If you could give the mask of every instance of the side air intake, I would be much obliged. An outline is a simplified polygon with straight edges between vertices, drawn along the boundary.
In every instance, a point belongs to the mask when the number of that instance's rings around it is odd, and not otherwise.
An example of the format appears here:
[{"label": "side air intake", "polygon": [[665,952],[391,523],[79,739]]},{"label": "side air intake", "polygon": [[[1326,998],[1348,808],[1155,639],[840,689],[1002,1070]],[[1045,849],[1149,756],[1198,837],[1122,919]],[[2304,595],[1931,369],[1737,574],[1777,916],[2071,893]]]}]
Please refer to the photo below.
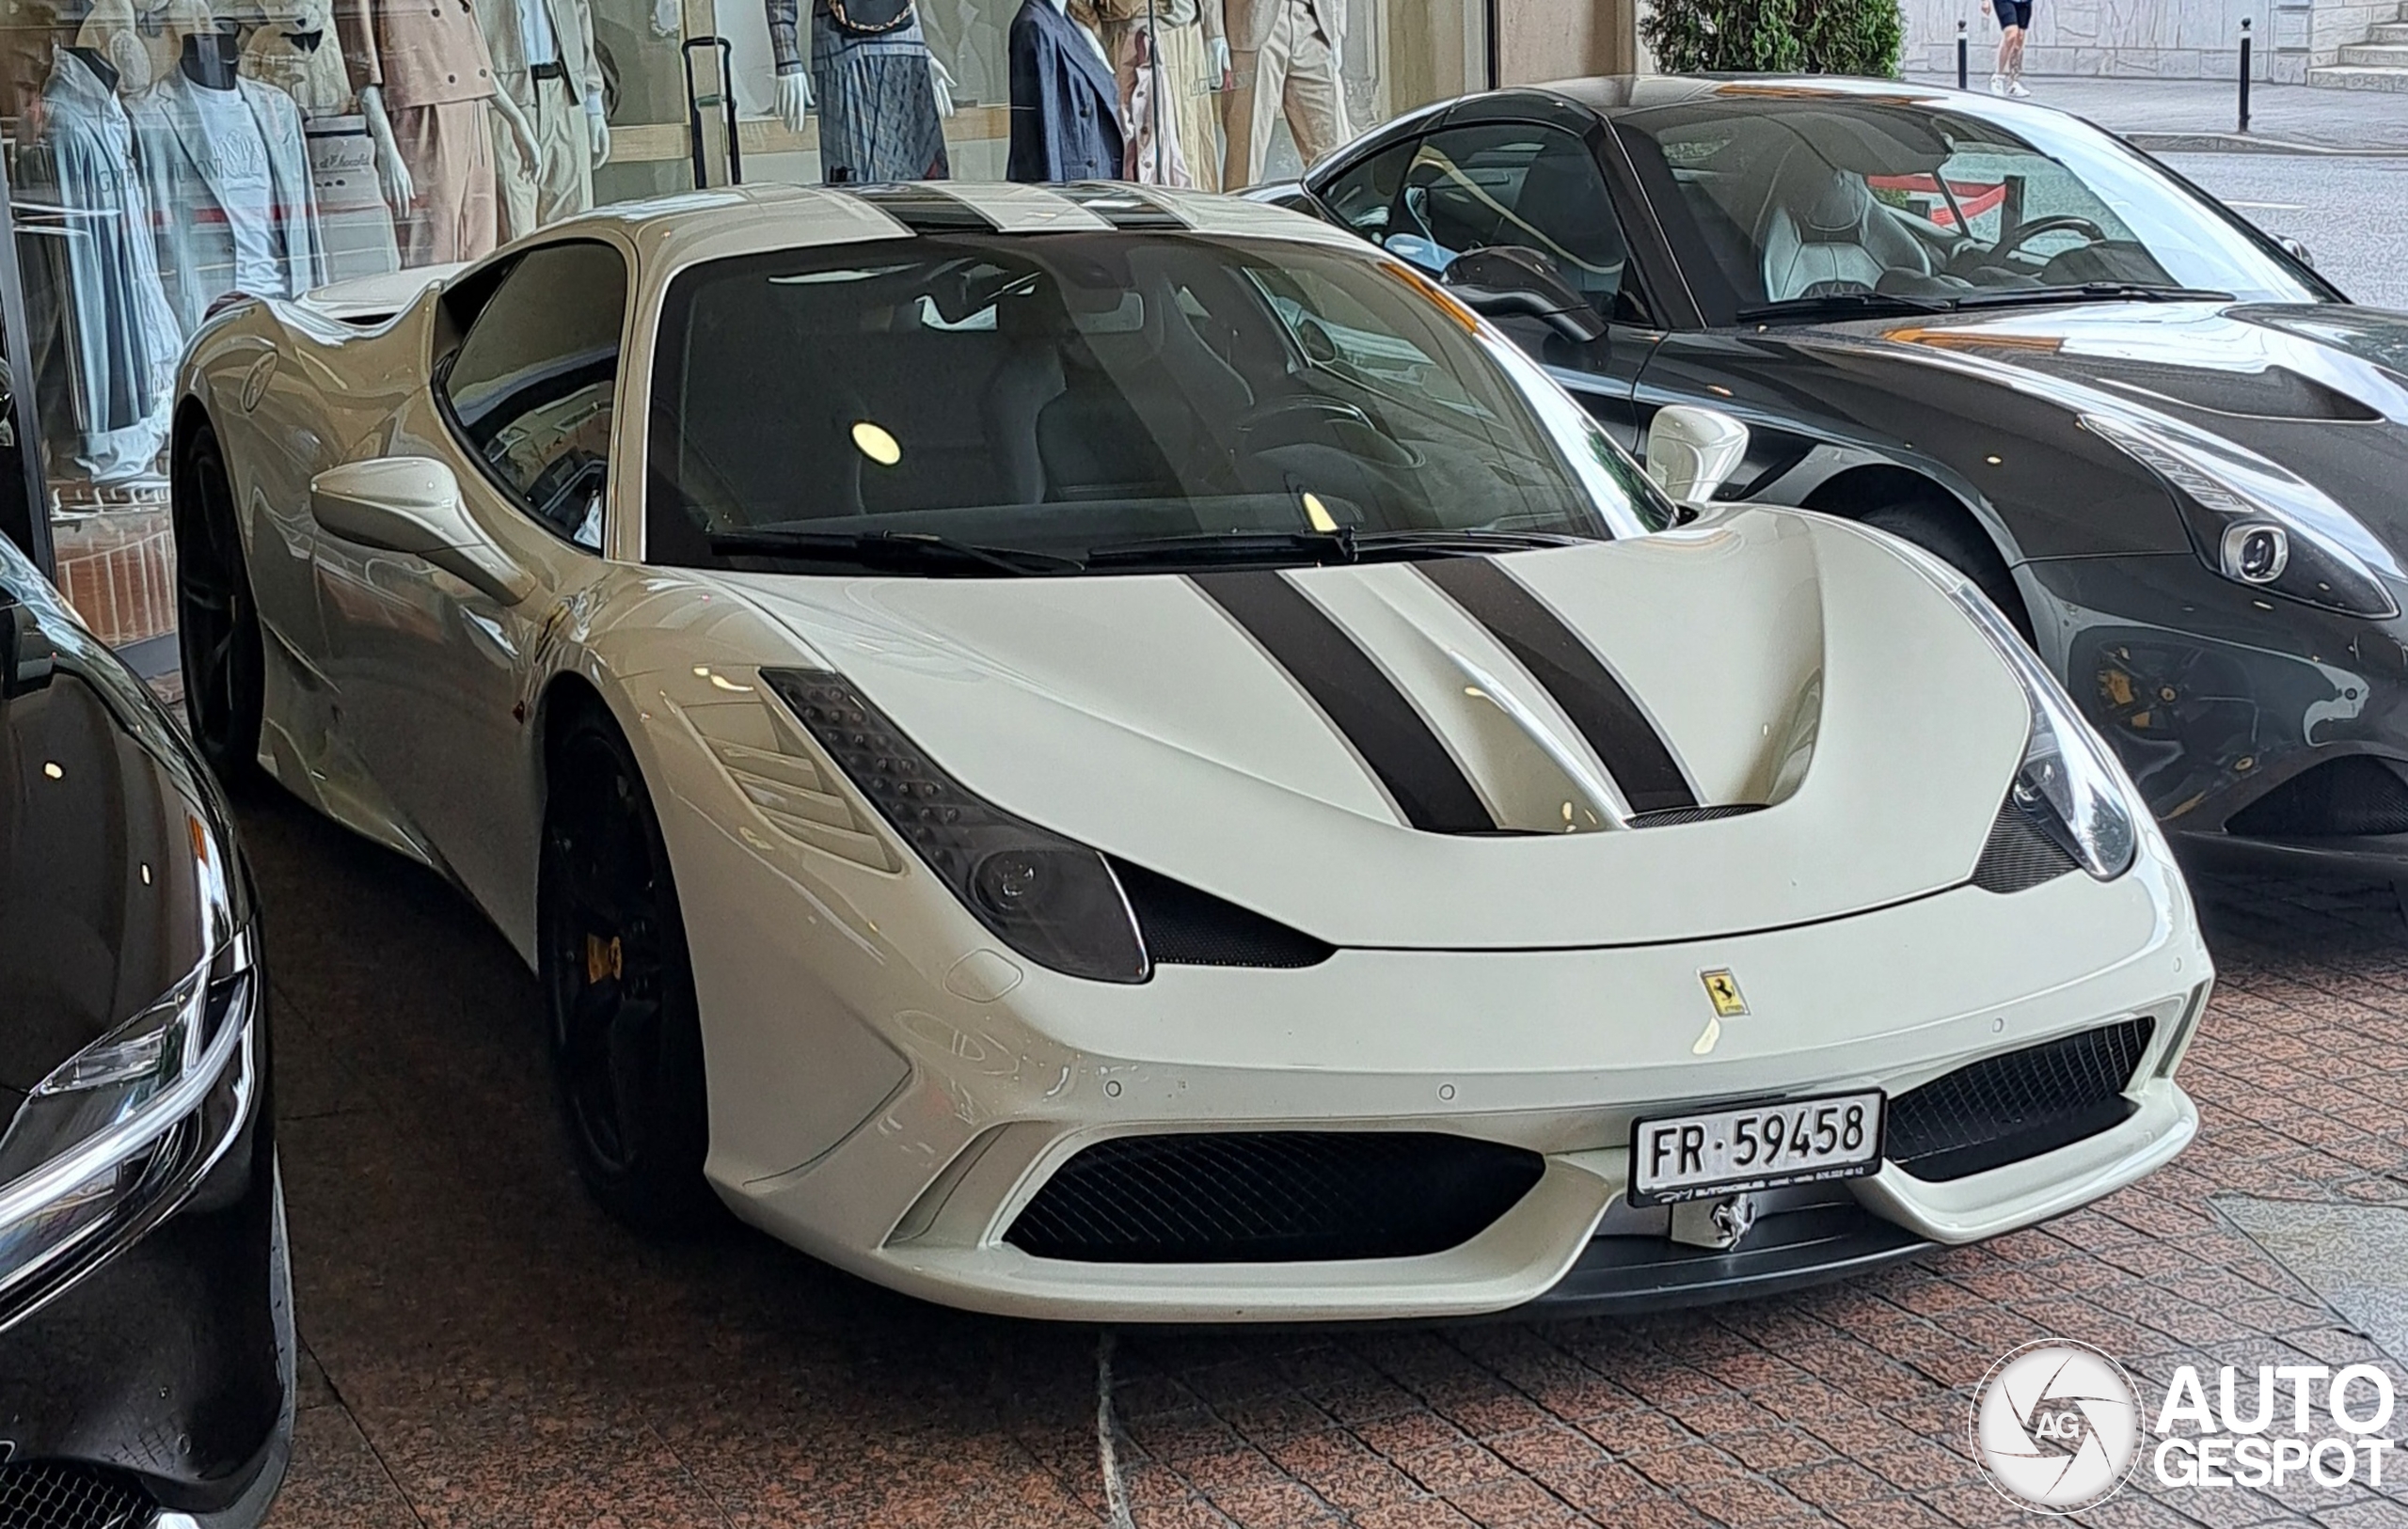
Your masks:
[{"label": "side air intake", "polygon": [[1972,884],[1989,892],[2006,894],[2029,890],[2079,868],[2073,858],[2010,799],[2003,802],[1972,877]]},{"label": "side air intake", "polygon": [[1294,969],[1314,966],[1333,955],[1336,947],[1206,892],[1116,859],[1112,864],[1136,917],[1148,953],[1155,964],[1250,968]]}]

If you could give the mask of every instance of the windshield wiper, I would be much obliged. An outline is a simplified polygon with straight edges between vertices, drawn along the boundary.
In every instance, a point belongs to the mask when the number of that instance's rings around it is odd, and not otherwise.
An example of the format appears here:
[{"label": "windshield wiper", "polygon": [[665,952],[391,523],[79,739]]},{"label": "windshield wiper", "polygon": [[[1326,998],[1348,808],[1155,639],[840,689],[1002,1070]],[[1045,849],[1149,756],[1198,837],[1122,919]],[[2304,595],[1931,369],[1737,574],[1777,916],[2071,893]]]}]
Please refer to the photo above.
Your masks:
[{"label": "windshield wiper", "polygon": [[1925,295],[1867,292],[1846,292],[1745,306],[1736,309],[1735,316],[1740,322],[1840,316],[1852,317],[1896,313],[1948,312],[1955,307],[1954,299]]},{"label": "windshield wiper", "polygon": [[1369,560],[1389,551],[1468,555],[1586,544],[1605,538],[1576,533],[1482,528],[1419,528],[1357,533],[1354,541],[1359,555]]},{"label": "windshield wiper", "polygon": [[1953,300],[1951,307],[1966,308],[2052,303],[2117,300],[2162,302],[2205,301],[2234,302],[2235,294],[2229,292],[2131,282],[2099,281],[2032,288],[1983,289]]},{"label": "windshield wiper", "polygon": [[1358,560],[1356,536],[1350,527],[1333,530],[1198,532],[1089,547],[1086,556],[1087,567],[1159,562],[1175,565],[1266,562],[1353,563]]},{"label": "windshield wiper", "polygon": [[925,571],[937,567],[993,569],[1019,575],[1080,572],[1085,565],[1076,558],[1022,548],[1002,547],[969,543],[934,533],[908,531],[854,533],[770,528],[711,532],[708,540],[714,552],[723,556],[752,556],[849,563],[870,569]]}]

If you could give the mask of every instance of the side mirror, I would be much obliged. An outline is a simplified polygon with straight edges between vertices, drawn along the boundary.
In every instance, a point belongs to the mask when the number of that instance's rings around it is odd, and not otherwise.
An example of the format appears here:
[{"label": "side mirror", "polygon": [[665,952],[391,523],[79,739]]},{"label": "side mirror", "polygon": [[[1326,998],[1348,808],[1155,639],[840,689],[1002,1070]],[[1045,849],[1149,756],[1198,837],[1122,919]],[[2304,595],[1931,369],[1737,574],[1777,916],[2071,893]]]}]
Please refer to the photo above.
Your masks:
[{"label": "side mirror", "polygon": [[55,651],[31,607],[0,590],[0,700],[6,700],[45,687],[52,679]]},{"label": "side mirror", "polygon": [[1550,259],[1536,251],[1516,246],[1498,246],[1472,251],[1453,259],[1440,278],[1446,287],[1472,309],[1491,317],[1519,316],[1541,320],[1576,343],[1591,343],[1608,333],[1607,322],[1587,300],[1565,281]]},{"label": "side mirror", "polygon": [[1645,470],[1666,496],[1681,505],[1706,506],[1739,469],[1750,441],[1749,430],[1741,421],[1720,411],[1691,405],[1671,405],[1658,410],[1650,425],[1644,450]]},{"label": "side mirror", "polygon": [[457,479],[447,465],[424,457],[376,458],[335,467],[318,475],[310,484],[310,511],[319,527],[339,539],[367,547],[414,556],[451,573],[502,605],[515,605],[531,593],[534,581],[484,536],[463,509]]},{"label": "side mirror", "polygon": [[2283,237],[2277,241],[2281,248],[2302,265],[2313,270],[2316,264],[2309,249],[2301,240],[2290,237]]}]

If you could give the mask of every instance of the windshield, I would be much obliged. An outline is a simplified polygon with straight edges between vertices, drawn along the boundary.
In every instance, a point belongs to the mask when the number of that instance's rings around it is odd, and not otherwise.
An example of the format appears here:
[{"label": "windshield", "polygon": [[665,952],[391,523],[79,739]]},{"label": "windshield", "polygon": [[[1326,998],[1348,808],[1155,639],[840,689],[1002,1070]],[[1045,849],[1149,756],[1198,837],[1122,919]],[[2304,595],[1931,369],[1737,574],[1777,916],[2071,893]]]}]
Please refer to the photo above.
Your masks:
[{"label": "windshield", "polygon": [[1783,97],[1729,87],[1714,98],[1633,112],[1616,122],[1711,319],[1724,323],[1857,307],[1956,307],[2083,299],[2196,294],[2277,302],[2322,302],[2327,296],[2205,200],[2100,131],[2063,114],[2024,109],[1996,113],[1956,102]]},{"label": "windshield", "polygon": [[1633,532],[1671,515],[1639,469],[1542,373],[1417,274],[1372,253],[1174,234],[1102,232],[1016,237],[963,233],[724,260],[685,272],[666,294],[655,379],[647,495],[647,557],[697,567],[830,563],[964,575],[1120,571],[1236,557],[1281,561],[1420,555]]}]

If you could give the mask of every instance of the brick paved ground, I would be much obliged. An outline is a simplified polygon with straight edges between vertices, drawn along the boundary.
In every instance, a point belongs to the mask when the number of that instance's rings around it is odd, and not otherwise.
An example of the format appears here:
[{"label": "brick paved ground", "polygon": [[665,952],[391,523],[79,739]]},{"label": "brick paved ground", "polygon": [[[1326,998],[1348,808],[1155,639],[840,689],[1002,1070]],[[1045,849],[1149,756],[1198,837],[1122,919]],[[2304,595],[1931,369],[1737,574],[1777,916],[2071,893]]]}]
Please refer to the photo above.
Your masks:
[{"label": "brick paved ground", "polygon": [[[408,1526],[1113,1524],[1097,1428],[1099,1332],[942,1312],[862,1285],[750,1235],[668,1251],[641,1245],[594,1214],[578,1190],[547,1109],[533,985],[502,943],[432,879],[272,798],[248,805],[245,824],[266,902],[278,1037],[277,1085],[307,1366],[296,1463],[273,1522],[280,1529]],[[1970,1392],[2004,1349],[2036,1336],[2083,1338],[2127,1363],[2151,1409],[2174,1365],[2383,1363],[2408,1395],[2399,1366],[2218,1216],[2217,1195],[2408,1206],[2400,1082],[2408,1074],[2408,944],[2386,892],[2224,880],[2202,884],[2225,981],[2183,1074],[2207,1121],[2202,1142],[2147,1184],[2045,1227],[1809,1296],[1641,1321],[1168,1336],[1125,1330],[1110,1353],[1120,1479],[1136,1526],[1597,1524],[1621,1529],[1825,1523],[1858,1529],[2030,1522],[1980,1480],[1964,1444]],[[2408,1525],[2408,1492],[2135,1489],[2082,1521],[2116,1529],[2315,1522],[2336,1529]]]}]

